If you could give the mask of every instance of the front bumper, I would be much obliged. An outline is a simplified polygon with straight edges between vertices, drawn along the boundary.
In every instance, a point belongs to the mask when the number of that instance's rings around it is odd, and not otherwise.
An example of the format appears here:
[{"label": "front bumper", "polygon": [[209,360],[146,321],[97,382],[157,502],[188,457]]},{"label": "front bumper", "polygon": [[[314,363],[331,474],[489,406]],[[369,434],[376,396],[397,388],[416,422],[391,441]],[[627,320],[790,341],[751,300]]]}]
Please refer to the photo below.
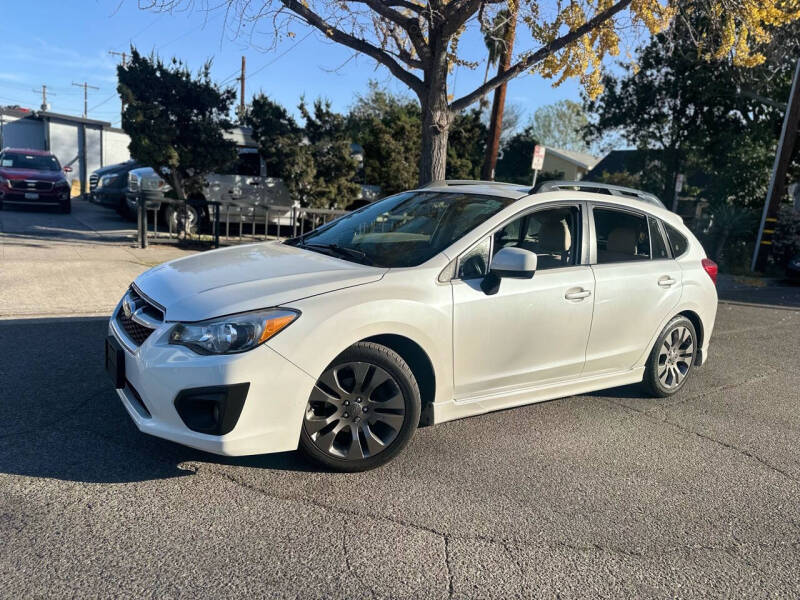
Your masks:
[{"label": "front bumper", "polygon": [[[124,347],[125,387],[116,391],[135,424],[142,432],[212,453],[232,456],[287,451],[297,449],[306,402],[316,381],[265,344],[242,354],[214,356],[201,356],[184,347],[167,344],[167,335],[172,323],[163,323],[139,347],[130,339],[112,315],[108,331]],[[231,387],[249,383],[240,415],[229,434],[215,435],[197,432],[189,428],[179,414],[181,392],[198,388]]]},{"label": "front bumper", "polygon": [[50,191],[26,192],[4,188],[0,188],[0,201],[6,204],[13,205],[44,206],[58,206],[68,201],[70,197],[69,188],[57,189]]}]

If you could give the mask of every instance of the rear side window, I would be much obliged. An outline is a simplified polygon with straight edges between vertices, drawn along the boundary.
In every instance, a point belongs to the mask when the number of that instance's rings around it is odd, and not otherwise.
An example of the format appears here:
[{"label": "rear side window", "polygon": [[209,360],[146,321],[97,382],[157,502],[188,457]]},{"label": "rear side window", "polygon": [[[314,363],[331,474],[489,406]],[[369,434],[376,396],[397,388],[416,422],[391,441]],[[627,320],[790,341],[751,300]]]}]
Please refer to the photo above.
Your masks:
[{"label": "rear side window", "polygon": [[646,260],[650,259],[650,244],[648,222],[645,216],[624,211],[602,208],[594,208],[593,212],[597,242],[597,264]]},{"label": "rear side window", "polygon": [[677,258],[686,252],[688,248],[688,239],[676,229],[668,224],[664,223],[665,230],[666,230],[673,256],[673,257]]},{"label": "rear side window", "polygon": [[650,225],[650,234],[652,245],[652,254],[654,259],[669,259],[669,252],[660,228],[658,220],[652,217],[647,217]]}]

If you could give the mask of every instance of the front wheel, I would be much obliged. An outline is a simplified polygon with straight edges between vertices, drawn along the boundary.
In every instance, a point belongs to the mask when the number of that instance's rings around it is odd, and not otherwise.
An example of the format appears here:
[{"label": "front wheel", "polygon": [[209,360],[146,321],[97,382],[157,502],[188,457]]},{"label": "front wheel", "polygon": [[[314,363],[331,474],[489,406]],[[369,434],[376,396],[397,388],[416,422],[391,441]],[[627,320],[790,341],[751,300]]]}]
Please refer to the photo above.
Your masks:
[{"label": "front wheel", "polygon": [[67,214],[71,213],[71,199],[67,199],[67,200],[61,202],[59,206],[60,212],[66,214]]},{"label": "front wheel", "polygon": [[374,343],[360,342],[347,349],[328,366],[319,378],[309,398],[300,437],[300,447],[309,457],[327,467],[339,471],[355,472],[375,468],[391,460],[408,444],[419,422],[421,405],[419,388],[413,373],[403,359],[391,349]]},{"label": "front wheel", "polygon": [[168,205],[165,212],[165,216],[169,229],[179,235],[184,232],[184,222],[186,234],[196,234],[199,230],[200,214],[196,208],[190,204],[186,204],[185,207],[180,205]]},{"label": "front wheel", "polygon": [[677,316],[668,323],[657,340],[647,362],[643,382],[648,391],[656,397],[667,397],[673,395],[684,386],[693,367],[697,349],[697,335],[693,324],[687,317]]}]

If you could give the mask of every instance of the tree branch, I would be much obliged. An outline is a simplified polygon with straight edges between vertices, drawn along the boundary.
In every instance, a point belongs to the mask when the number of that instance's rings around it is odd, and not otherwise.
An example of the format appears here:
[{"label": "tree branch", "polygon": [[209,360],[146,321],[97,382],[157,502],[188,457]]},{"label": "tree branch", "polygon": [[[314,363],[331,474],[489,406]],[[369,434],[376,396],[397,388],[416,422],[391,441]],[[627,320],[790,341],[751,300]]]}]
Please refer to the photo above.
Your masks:
[{"label": "tree branch", "polygon": [[[363,3],[385,19],[403,28],[407,33],[418,55],[422,57],[427,57],[428,47],[420,28],[417,18],[408,16],[401,13],[391,7],[393,1],[375,0],[349,0],[352,2]],[[421,14],[421,7],[417,6],[414,12],[417,15]]]},{"label": "tree branch", "polygon": [[594,29],[626,8],[633,0],[620,0],[613,5],[599,13],[581,26],[550,42],[538,50],[519,61],[504,72],[490,79],[470,93],[450,103],[450,109],[455,112],[461,111],[493,90],[524,72],[537,63],[568,45]]},{"label": "tree branch", "polygon": [[372,58],[389,69],[392,74],[399,79],[419,95],[424,85],[421,79],[403,68],[390,54],[365,40],[347,33],[329,24],[317,14],[305,6],[298,0],[280,0],[281,4],[296,14],[308,24],[319,30],[327,37],[338,43],[347,46]]}]

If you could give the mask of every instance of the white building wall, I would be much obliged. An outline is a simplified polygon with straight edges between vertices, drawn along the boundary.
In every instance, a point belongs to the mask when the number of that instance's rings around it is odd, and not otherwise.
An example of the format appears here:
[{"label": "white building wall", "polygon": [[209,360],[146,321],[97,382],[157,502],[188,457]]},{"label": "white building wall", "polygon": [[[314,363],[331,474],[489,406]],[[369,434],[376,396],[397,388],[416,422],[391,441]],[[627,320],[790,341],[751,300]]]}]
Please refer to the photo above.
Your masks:
[{"label": "white building wall", "polygon": [[86,173],[87,178],[95,170],[103,166],[102,161],[102,130],[98,127],[86,126],[86,154],[87,168]]},{"label": "white building wall", "polygon": [[102,148],[103,146],[103,165],[105,166],[124,162],[130,159],[130,154],[128,148],[130,141],[129,136],[123,132],[111,130],[105,130],[103,133]]},{"label": "white building wall", "polygon": [[29,118],[20,118],[7,115],[2,115],[0,118],[0,127],[2,127],[2,133],[0,136],[0,147],[12,147],[45,150],[45,136],[44,125],[40,120]]}]

